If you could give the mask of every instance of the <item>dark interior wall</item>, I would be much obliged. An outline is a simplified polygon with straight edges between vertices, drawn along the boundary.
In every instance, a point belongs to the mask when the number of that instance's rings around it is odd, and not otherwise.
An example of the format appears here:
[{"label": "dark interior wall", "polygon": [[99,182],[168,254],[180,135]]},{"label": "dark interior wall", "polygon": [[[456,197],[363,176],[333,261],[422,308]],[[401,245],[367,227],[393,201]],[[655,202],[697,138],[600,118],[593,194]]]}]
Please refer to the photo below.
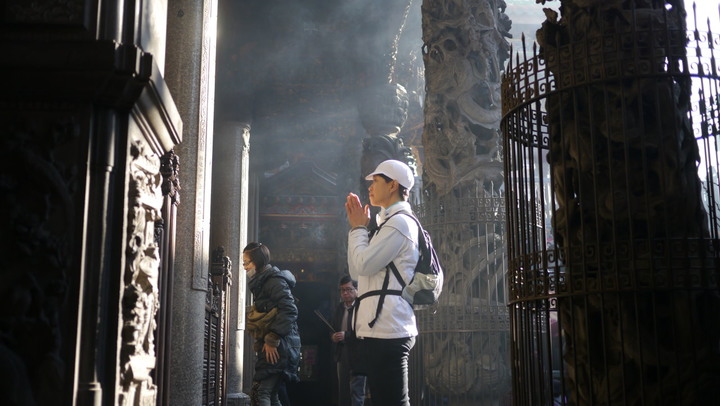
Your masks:
[{"label": "dark interior wall", "polygon": [[[179,141],[180,121],[162,78],[165,2],[126,2],[127,12],[123,14],[112,1],[107,4],[89,0],[57,2],[0,1],[0,134],[0,210],[4,214],[0,226],[0,308],[0,403],[11,405],[52,404],[111,404],[123,398],[137,382],[127,373],[131,358],[139,354],[149,371],[155,364],[153,343],[146,350],[134,351],[132,339],[142,341],[145,328],[138,322],[126,320],[123,306],[134,307],[137,298],[123,295],[134,288],[130,267],[123,266],[139,258],[129,252],[127,234],[153,227],[152,221],[129,208],[139,196],[162,202],[162,194],[152,187],[140,191],[130,173],[138,155],[147,160],[138,178],[159,180],[157,159]],[[154,400],[152,383],[133,393],[139,403]],[[151,241],[159,234],[143,234],[134,240],[136,247]],[[147,308],[137,312],[139,319],[152,320],[156,314]],[[148,266],[148,280],[157,280],[154,267]],[[151,304],[157,297],[153,292],[142,299]]]},{"label": "dark interior wall", "polygon": [[75,349],[77,334],[77,310],[81,280],[80,261],[84,211],[84,196],[88,191],[82,180],[89,141],[91,108],[79,105],[63,108],[58,104],[50,104],[38,109],[29,105],[3,109],[0,113],[0,127],[3,132],[0,143],[0,196],[0,209],[3,213],[0,225],[1,256],[0,267],[0,305],[3,309],[0,318],[0,389],[12,404],[30,404],[54,400],[66,405],[72,400]]}]

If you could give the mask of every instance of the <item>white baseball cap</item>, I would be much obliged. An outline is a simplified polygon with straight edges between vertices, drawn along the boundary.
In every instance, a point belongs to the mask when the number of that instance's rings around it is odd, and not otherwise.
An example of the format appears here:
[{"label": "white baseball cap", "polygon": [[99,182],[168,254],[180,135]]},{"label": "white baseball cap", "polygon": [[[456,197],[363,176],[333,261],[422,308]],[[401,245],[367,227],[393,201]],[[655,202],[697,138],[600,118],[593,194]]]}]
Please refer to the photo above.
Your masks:
[{"label": "white baseball cap", "polygon": [[409,166],[402,162],[397,160],[387,160],[380,163],[373,172],[366,176],[365,180],[373,180],[373,176],[382,174],[394,180],[398,181],[398,183],[409,190],[411,189],[414,184],[414,176],[412,171]]}]

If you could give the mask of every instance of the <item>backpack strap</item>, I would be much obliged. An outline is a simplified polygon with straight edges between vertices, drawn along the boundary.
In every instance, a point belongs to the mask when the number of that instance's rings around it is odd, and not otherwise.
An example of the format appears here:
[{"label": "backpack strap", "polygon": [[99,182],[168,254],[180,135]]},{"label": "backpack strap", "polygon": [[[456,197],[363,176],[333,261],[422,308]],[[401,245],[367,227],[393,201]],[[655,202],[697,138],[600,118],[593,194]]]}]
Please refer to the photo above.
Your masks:
[{"label": "backpack strap", "polygon": [[357,300],[359,305],[360,301],[366,297],[379,295],[378,303],[375,314],[374,318],[367,324],[372,328],[375,324],[379,316],[381,310],[383,306],[385,298],[388,294],[401,296],[402,290],[392,290],[388,289],[389,281],[389,273],[386,269],[383,285],[381,289],[367,292],[360,296]]},{"label": "backpack strap", "polygon": [[[399,271],[392,260],[386,267],[386,271],[382,287],[380,290],[369,291],[358,297],[355,304],[359,307],[360,303],[364,298],[372,296],[380,296],[374,318],[367,324],[371,328],[374,326],[382,309],[386,295],[393,295],[402,296],[402,290],[406,285]],[[419,227],[419,223],[412,214],[405,211],[398,211],[390,216],[376,228],[370,231],[369,238],[371,239],[388,220],[398,214],[405,214],[414,219]],[[391,270],[393,274],[397,279],[401,285],[401,290],[388,289],[390,270]],[[353,324],[354,327],[358,311],[354,312],[355,320]]]},{"label": "backpack strap", "polygon": [[389,262],[388,266],[401,285],[401,288],[404,289],[406,285],[406,284],[399,271],[394,263],[395,262]]},{"label": "backpack strap", "polygon": [[[422,231],[422,227],[416,217],[410,213],[405,211],[399,211],[388,218],[388,219],[393,216],[397,214],[404,214],[413,219],[418,227],[418,248],[421,248],[421,243],[424,244],[424,236]],[[401,285],[404,290],[406,284],[395,264],[391,261],[388,266],[392,271],[395,276]]]}]

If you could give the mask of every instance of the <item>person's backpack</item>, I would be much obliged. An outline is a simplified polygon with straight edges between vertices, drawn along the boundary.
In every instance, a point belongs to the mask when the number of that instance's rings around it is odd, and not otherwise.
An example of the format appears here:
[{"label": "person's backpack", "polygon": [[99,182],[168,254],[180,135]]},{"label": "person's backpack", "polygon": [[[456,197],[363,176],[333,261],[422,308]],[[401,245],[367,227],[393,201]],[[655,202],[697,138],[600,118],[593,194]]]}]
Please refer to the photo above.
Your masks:
[{"label": "person's backpack", "polygon": [[[374,232],[376,233],[389,219],[398,214],[404,214],[413,219],[419,228],[418,237],[418,243],[420,254],[418,262],[415,268],[412,280],[406,285],[399,271],[392,261],[387,266],[389,270],[386,273],[382,289],[365,293],[358,298],[358,302],[367,296],[380,295],[375,317],[369,324],[371,328],[377,319],[383,306],[384,298],[386,294],[400,295],[416,309],[424,308],[436,304],[441,293],[444,276],[441,264],[432,243],[430,235],[422,226],[415,216],[405,211],[400,211],[387,218]],[[390,270],[401,284],[403,290],[388,290],[390,272]]]},{"label": "person's backpack", "polygon": [[406,212],[399,212],[395,214],[404,214],[413,219],[418,226],[419,230],[418,235],[419,239],[418,243],[420,252],[420,256],[414,271],[414,276],[410,283],[406,285],[393,261],[388,266],[399,281],[403,287],[401,296],[416,308],[423,306],[436,304],[441,293],[444,276],[441,264],[432,243],[430,235],[422,226],[415,216]]}]

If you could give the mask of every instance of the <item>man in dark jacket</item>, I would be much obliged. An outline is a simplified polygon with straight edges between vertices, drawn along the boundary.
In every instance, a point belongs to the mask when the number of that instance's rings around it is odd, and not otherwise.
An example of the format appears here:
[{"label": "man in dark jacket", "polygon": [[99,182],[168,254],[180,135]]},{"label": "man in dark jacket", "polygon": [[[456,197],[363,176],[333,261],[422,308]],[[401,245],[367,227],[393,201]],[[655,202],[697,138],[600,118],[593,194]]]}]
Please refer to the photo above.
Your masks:
[{"label": "man in dark jacket", "polygon": [[351,356],[357,354],[352,354],[352,341],[356,340],[354,330],[352,326],[353,306],[357,297],[357,282],[347,275],[340,280],[340,293],[342,301],[337,305],[333,321],[333,326],[337,332],[332,333],[331,338],[335,347],[335,360],[337,364],[338,392],[339,397],[338,406],[362,406],[365,398],[365,391],[366,377],[354,371],[351,365]]}]

